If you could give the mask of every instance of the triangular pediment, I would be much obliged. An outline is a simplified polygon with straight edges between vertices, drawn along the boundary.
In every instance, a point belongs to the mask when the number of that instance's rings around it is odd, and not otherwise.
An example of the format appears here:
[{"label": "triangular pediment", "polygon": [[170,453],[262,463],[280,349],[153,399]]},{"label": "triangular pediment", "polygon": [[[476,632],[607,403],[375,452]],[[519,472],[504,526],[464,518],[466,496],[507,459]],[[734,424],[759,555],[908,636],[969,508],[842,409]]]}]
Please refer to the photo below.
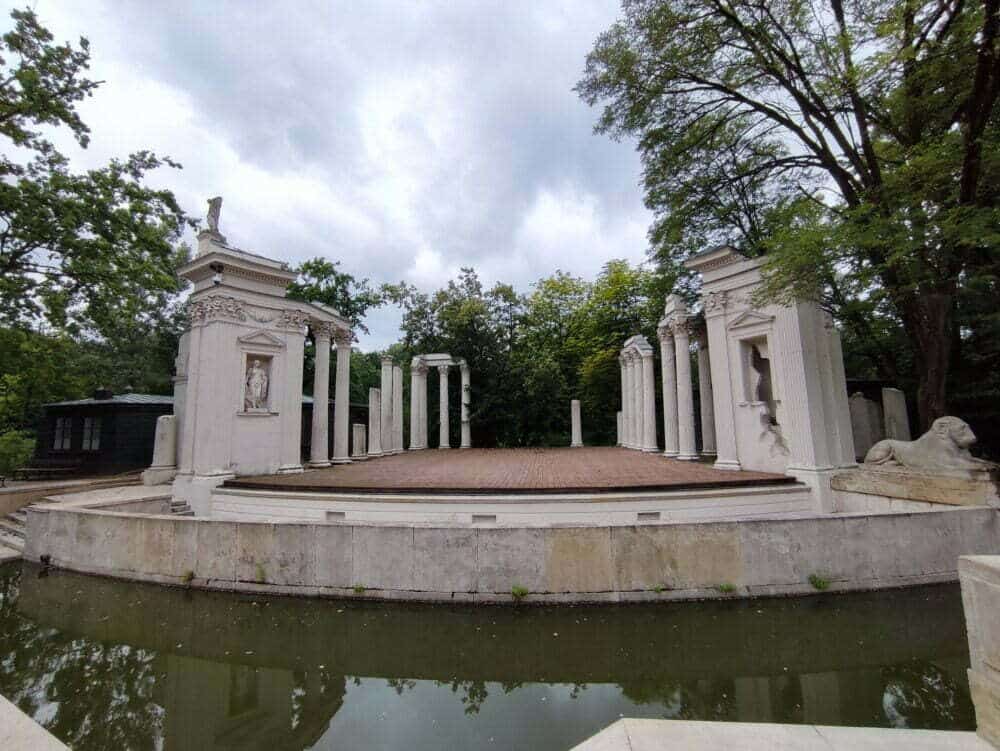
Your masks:
[{"label": "triangular pediment", "polygon": [[774,316],[769,316],[753,310],[749,310],[740,314],[727,325],[727,329],[731,330],[772,324],[774,320]]},{"label": "triangular pediment", "polygon": [[266,331],[260,330],[238,338],[239,344],[256,346],[260,347],[283,348],[285,345],[282,340]]}]

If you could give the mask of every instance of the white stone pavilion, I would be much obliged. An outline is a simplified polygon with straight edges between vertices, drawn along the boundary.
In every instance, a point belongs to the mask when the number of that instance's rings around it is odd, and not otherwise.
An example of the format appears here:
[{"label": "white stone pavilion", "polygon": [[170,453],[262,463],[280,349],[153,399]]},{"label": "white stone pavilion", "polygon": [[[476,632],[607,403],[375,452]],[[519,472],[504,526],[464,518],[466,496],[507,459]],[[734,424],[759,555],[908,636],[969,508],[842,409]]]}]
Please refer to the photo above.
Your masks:
[{"label": "white stone pavilion", "polygon": [[420,450],[428,448],[427,377],[430,368],[437,368],[439,378],[439,449],[447,449],[451,447],[449,419],[449,373],[452,368],[459,368],[461,376],[461,439],[460,448],[471,448],[470,404],[471,390],[471,373],[467,362],[462,358],[456,358],[448,354],[436,353],[415,356],[411,361],[410,440],[410,450]]}]

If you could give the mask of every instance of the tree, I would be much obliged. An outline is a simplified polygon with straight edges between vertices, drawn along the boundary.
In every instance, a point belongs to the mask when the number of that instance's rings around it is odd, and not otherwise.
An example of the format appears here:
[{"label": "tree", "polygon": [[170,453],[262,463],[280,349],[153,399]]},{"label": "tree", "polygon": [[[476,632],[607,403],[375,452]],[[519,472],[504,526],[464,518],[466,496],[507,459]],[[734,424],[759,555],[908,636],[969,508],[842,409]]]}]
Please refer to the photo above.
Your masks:
[{"label": "tree", "polygon": [[287,296],[292,299],[324,304],[333,308],[349,320],[353,331],[367,334],[368,330],[363,321],[369,309],[383,305],[388,298],[388,293],[382,289],[373,289],[368,279],[357,280],[353,275],[339,270],[340,262],[317,257],[300,264],[296,271],[300,278],[287,287]]},{"label": "tree", "polygon": [[90,57],[88,40],[81,39],[78,47],[57,44],[30,9],[11,12],[15,27],[0,40],[0,134],[6,142],[0,160],[0,321],[8,325],[48,326],[75,334],[83,332],[102,334],[122,320],[152,319],[181,288],[174,271],[186,252],[175,244],[186,226],[193,226],[170,192],[145,185],[145,173],[162,166],[179,167],[175,162],[144,150],[100,168],[80,173],[71,172],[69,162],[42,134],[42,128],[67,127],[82,148],[89,144],[89,130],[75,110],[78,103],[92,94],[100,84],[85,77]]},{"label": "tree", "polygon": [[601,35],[589,57],[578,91],[589,104],[605,104],[596,129],[614,136],[637,136],[644,165],[645,200],[656,216],[650,235],[655,256],[672,264],[712,242],[734,241],[748,254],[767,252],[768,292],[819,299],[865,340],[872,340],[871,319],[880,316],[899,323],[910,343],[918,380],[918,406],[922,425],[945,413],[949,365],[961,348],[959,302],[974,283],[997,293],[1000,162],[997,100],[1000,93],[1000,0],[880,0],[846,3],[841,0],[625,0],[623,20]]}]

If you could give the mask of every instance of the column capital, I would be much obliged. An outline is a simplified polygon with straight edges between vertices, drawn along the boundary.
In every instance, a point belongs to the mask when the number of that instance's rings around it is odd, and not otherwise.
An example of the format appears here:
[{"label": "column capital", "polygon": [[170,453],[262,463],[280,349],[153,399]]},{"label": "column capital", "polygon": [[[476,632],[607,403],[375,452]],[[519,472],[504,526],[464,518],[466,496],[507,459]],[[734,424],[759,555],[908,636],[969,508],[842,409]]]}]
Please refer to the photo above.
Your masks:
[{"label": "column capital", "polygon": [[691,319],[684,317],[678,317],[671,321],[669,325],[670,330],[675,338],[680,337],[688,337],[692,334],[693,328]]},{"label": "column capital", "polygon": [[333,337],[336,330],[334,324],[313,319],[309,320],[309,327],[315,338],[321,338],[329,340]]},{"label": "column capital", "polygon": [[704,296],[703,301],[703,309],[706,317],[720,315],[724,313],[729,303],[729,294],[724,290],[719,292],[712,292]]},{"label": "column capital", "polygon": [[382,366],[386,366],[386,365],[390,366],[394,365],[394,359],[390,356],[384,355],[380,358],[380,362]]},{"label": "column capital", "polygon": [[351,347],[353,338],[351,331],[342,329],[336,329],[333,335],[333,339],[338,347]]}]

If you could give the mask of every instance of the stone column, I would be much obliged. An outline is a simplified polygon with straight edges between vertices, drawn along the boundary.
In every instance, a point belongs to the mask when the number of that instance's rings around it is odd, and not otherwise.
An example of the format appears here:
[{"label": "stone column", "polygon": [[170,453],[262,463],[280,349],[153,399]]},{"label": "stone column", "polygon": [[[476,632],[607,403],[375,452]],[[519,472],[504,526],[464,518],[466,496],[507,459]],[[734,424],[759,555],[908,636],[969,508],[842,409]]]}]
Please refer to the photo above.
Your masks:
[{"label": "stone column", "polygon": [[381,394],[380,389],[372,387],[369,391],[368,457],[376,457],[382,455],[381,438]]},{"label": "stone column", "polygon": [[380,431],[383,455],[394,453],[392,443],[392,416],[393,394],[393,361],[391,357],[383,356],[380,361],[381,366],[380,379],[380,391],[381,395],[380,412]]},{"label": "stone column", "polygon": [[334,451],[333,464],[350,463],[349,450],[350,408],[350,379],[351,335],[349,331],[337,332],[336,338],[337,352],[335,392],[334,437]]},{"label": "stone column", "polygon": [[625,447],[630,448],[634,447],[635,422],[634,417],[634,372],[632,364],[631,352],[625,352],[624,357],[625,387],[623,394],[623,407],[625,418]]},{"label": "stone column", "polygon": [[395,365],[393,369],[393,393],[392,416],[393,427],[392,442],[393,453],[401,453],[403,449],[403,372],[401,366]]},{"label": "stone column", "polygon": [[713,408],[715,428],[717,456],[714,468],[738,471],[741,467],[738,457],[733,400],[733,389],[730,368],[730,358],[728,338],[725,326],[725,315],[727,304],[727,296],[725,292],[714,292],[705,297],[703,303],[707,330],[709,361],[713,384]]},{"label": "stone column", "polygon": [[467,364],[462,364],[461,370],[461,448],[466,449],[471,448],[471,429],[470,418],[471,388],[471,373]]},{"label": "stone column", "polygon": [[637,352],[633,352],[632,361],[633,374],[634,378],[633,385],[633,411],[635,418],[635,427],[633,443],[633,448],[639,450],[643,449],[643,440],[645,428],[645,417],[643,405],[643,396],[645,388],[644,381],[644,374],[641,355]]},{"label": "stone column", "polygon": [[624,353],[620,352],[618,358],[620,369],[621,391],[621,409],[619,412],[619,417],[618,446],[627,447],[628,443],[627,423],[628,409],[628,387],[626,365],[626,361]]},{"label": "stone column", "polygon": [[884,432],[886,438],[905,441],[911,440],[911,435],[905,396],[904,392],[896,388],[885,387],[881,389],[883,413],[886,428]]},{"label": "stone column", "polygon": [[[329,373],[331,338],[332,330],[328,323],[313,323],[312,327],[315,341],[315,359],[310,452],[309,467],[326,467],[330,465],[329,455]],[[338,355],[338,376],[340,357]]]},{"label": "stone column", "polygon": [[616,414],[616,445],[621,447],[622,443],[623,416],[622,411],[618,410]]},{"label": "stone column", "polygon": [[419,423],[419,395],[420,391],[419,386],[420,380],[419,365],[415,363],[411,363],[411,385],[410,389],[411,393],[410,404],[410,439],[409,450],[416,450],[420,448]]},{"label": "stone column", "polygon": [[698,369],[702,438],[702,454],[708,456],[716,456],[716,448],[712,380],[707,335],[703,333],[698,340]]},{"label": "stone column", "polygon": [[642,352],[643,388],[642,400],[643,408],[643,423],[644,429],[643,433],[642,450],[646,452],[654,452],[658,451],[656,431],[655,386],[655,377],[653,351]]},{"label": "stone column", "polygon": [[571,447],[583,447],[582,437],[580,404],[580,400],[571,400]]},{"label": "stone column", "polygon": [[439,373],[440,407],[439,449],[450,449],[449,424],[449,394],[448,387],[449,365],[437,365]]},{"label": "stone column", "polygon": [[356,461],[367,460],[366,435],[366,426],[361,423],[355,423],[352,427],[352,459]]},{"label": "stone column", "polygon": [[681,460],[696,460],[698,456],[696,450],[694,423],[693,392],[690,364],[690,351],[689,324],[686,319],[677,319],[670,325],[674,335],[677,385],[678,430],[679,452],[677,458]]},{"label": "stone column", "polygon": [[664,415],[664,432],[665,446],[664,455],[668,457],[676,457],[678,453],[678,432],[676,370],[675,351],[673,335],[668,326],[662,326],[657,329],[660,342],[661,358],[662,392]]}]

